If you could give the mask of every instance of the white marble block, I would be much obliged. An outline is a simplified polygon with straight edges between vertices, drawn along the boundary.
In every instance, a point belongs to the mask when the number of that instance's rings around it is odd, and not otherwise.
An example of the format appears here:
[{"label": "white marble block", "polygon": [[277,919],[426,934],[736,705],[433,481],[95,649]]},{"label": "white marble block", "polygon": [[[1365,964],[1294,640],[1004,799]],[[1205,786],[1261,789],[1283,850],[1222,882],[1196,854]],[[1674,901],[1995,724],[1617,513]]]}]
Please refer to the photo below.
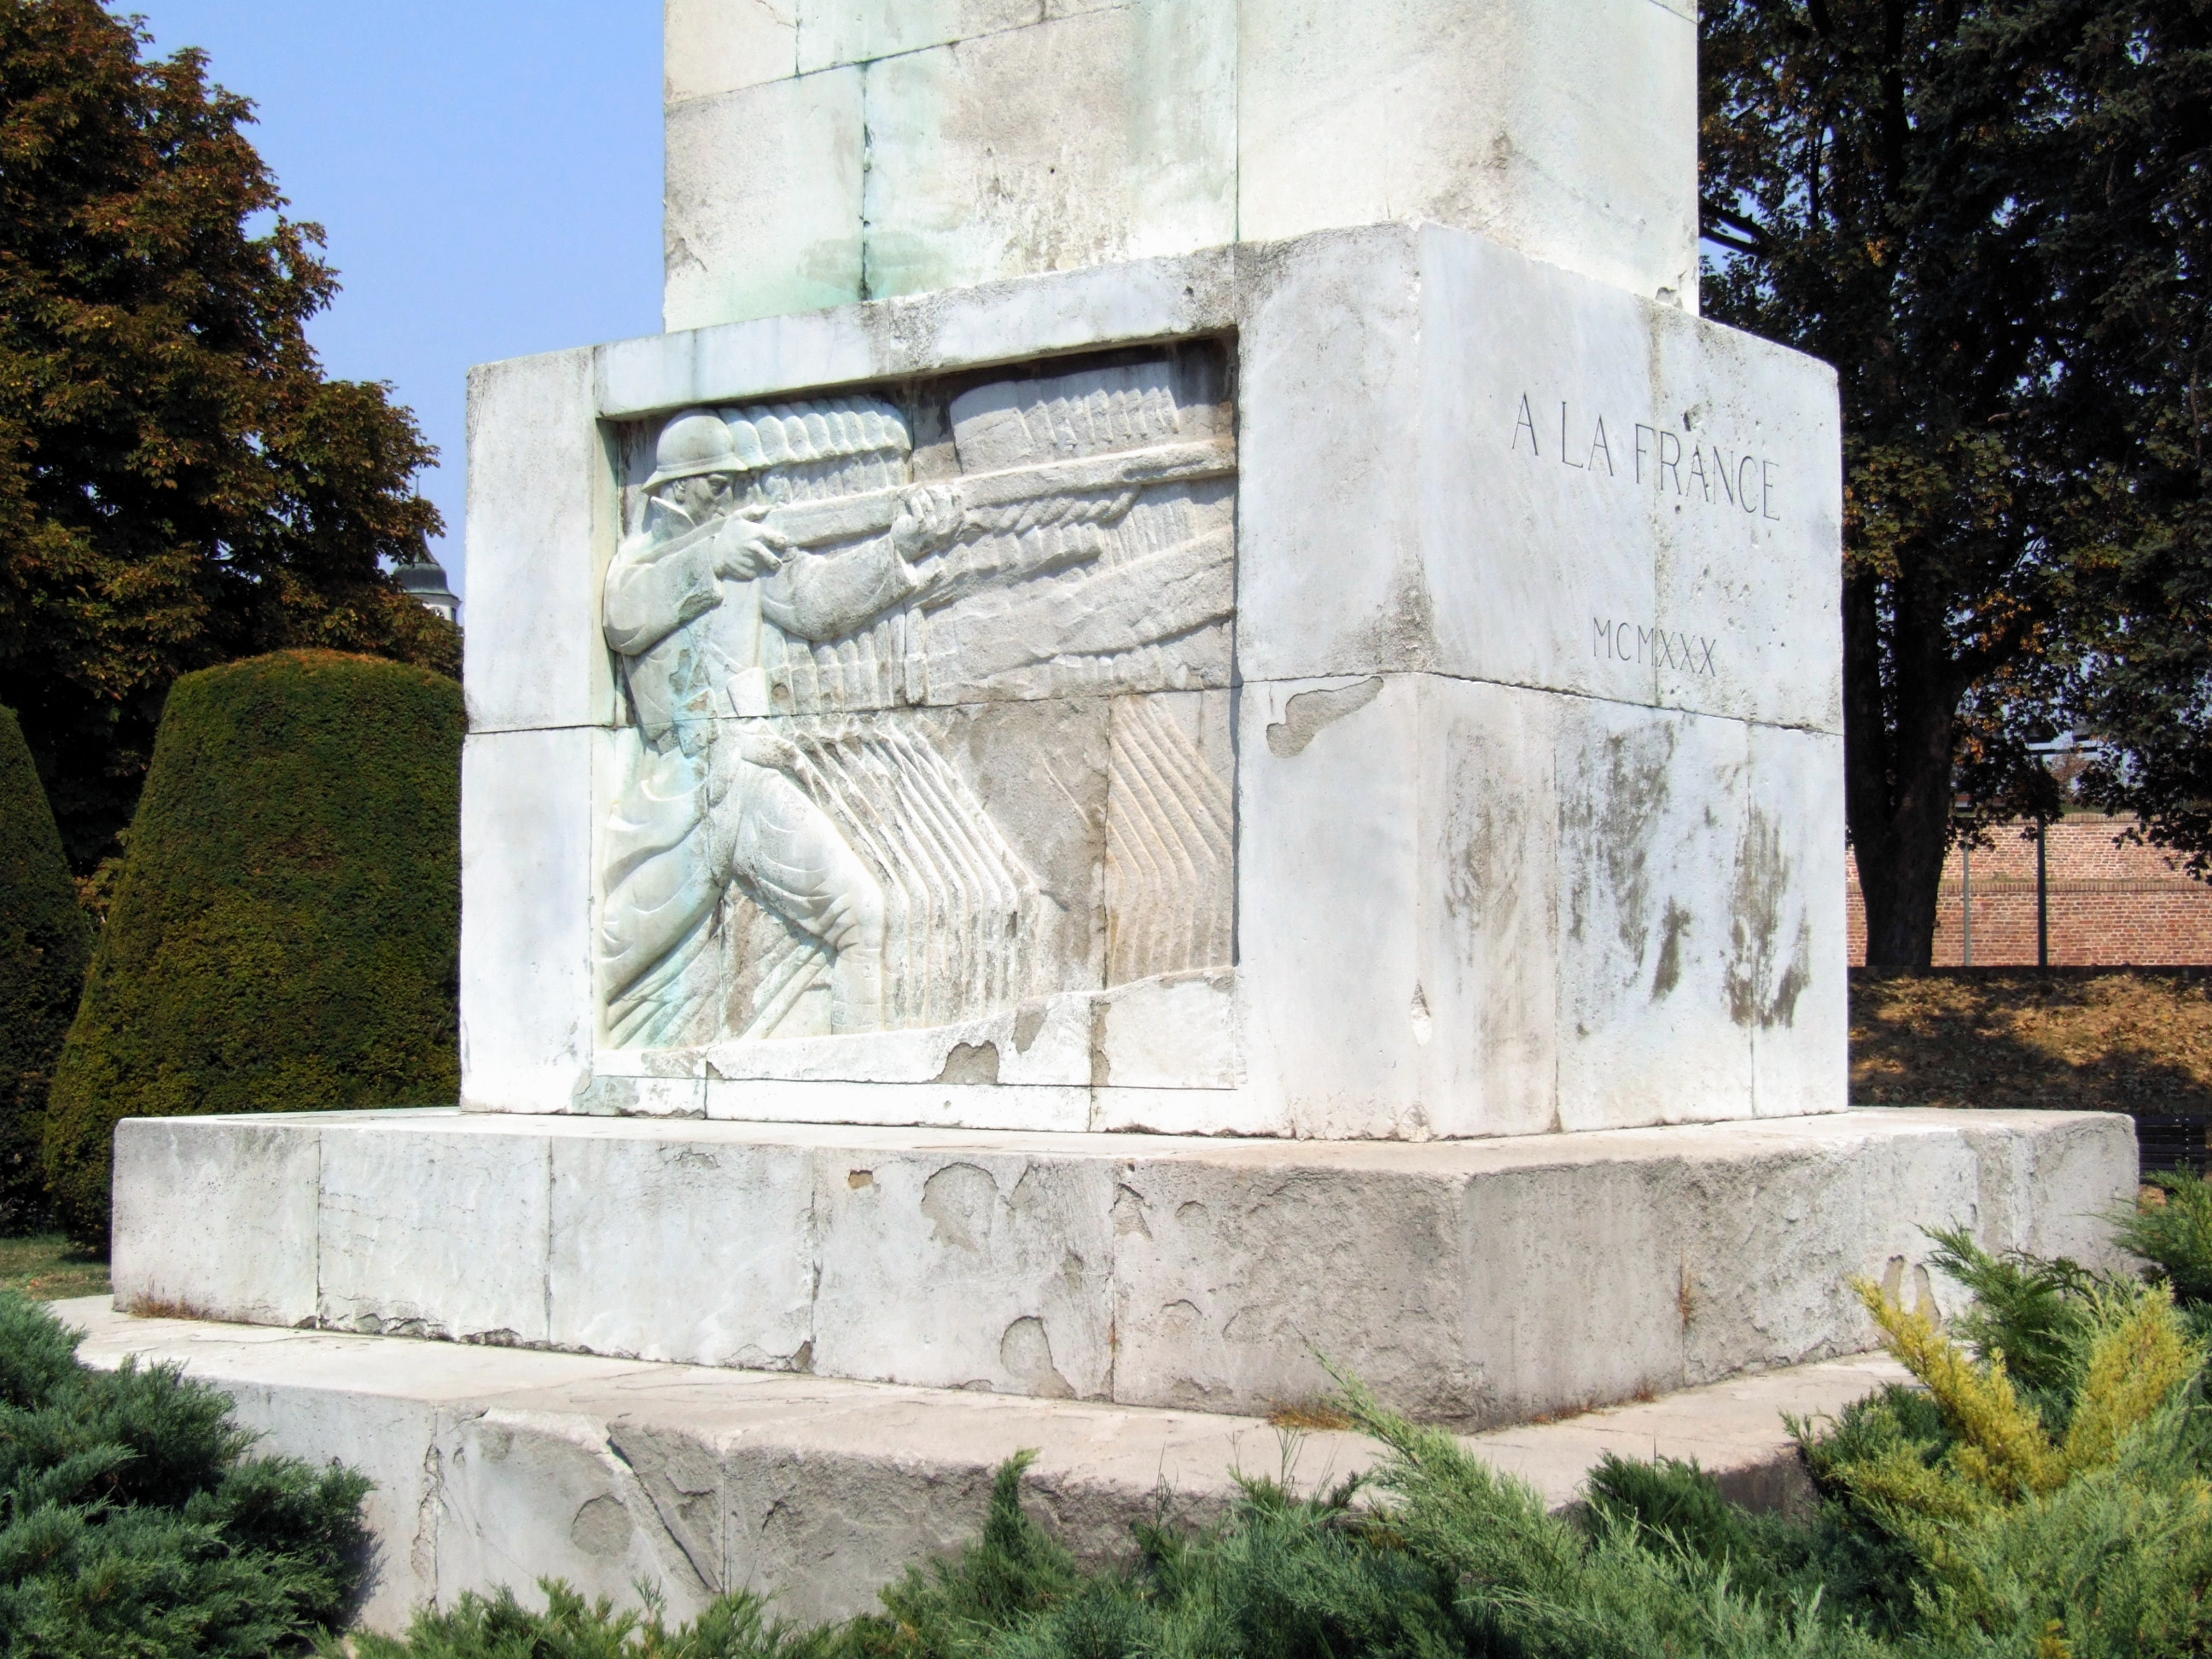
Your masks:
[{"label": "white marble block", "polygon": [[[1403,1411],[1471,1426],[1507,1422],[1863,1349],[1872,1334],[1849,1277],[1907,1279],[1953,1310],[1961,1292],[1929,1264],[1927,1226],[1967,1226],[1984,1244],[2117,1267],[2107,1219],[2135,1188],[2132,1127],[2124,1115],[1875,1109],[1782,1120],[1410,1145],[465,1114],[450,1110],[134,1120],[118,1129],[116,1299],[124,1310],[586,1352],[1035,1398],[1258,1413],[1327,1393],[1324,1355]],[[191,1174],[192,1210],[163,1202],[182,1170]]]},{"label": "white marble block", "polygon": [[1695,8],[1676,0],[667,0],[666,326],[674,331],[801,309],[1390,221],[1437,220],[1641,295],[1695,309],[1697,272]]},{"label": "white marble block", "polygon": [[473,382],[471,555],[471,738],[465,792],[464,1102],[472,1109],[997,1127],[1410,1139],[1513,1134],[1840,1109],[1845,1095],[1836,431],[1832,375],[1807,359],[1448,228],[1379,226],[645,339],[481,369]]}]

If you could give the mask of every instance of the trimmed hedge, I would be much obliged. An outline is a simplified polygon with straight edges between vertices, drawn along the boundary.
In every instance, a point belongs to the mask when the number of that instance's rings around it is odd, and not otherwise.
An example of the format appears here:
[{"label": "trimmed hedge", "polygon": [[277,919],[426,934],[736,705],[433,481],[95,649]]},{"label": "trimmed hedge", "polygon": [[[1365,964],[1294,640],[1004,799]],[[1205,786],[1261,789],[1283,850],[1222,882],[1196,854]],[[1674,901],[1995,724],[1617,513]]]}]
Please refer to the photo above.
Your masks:
[{"label": "trimmed hedge", "polygon": [[78,1003],[92,947],[90,929],[80,908],[49,802],[13,711],[0,707],[0,847],[8,850],[0,858],[0,1234],[25,1230],[44,1218],[46,1205],[40,1148],[52,1071]]},{"label": "trimmed hedge", "polygon": [[76,1237],[100,1243],[107,1235],[113,1125],[129,1116],[355,1108],[451,1102],[458,1091],[459,759],[465,719],[459,684],[429,672],[378,659],[299,650],[238,662],[181,678],[170,692],[117,892],[52,1086],[45,1147],[47,1176],[60,1219]]}]

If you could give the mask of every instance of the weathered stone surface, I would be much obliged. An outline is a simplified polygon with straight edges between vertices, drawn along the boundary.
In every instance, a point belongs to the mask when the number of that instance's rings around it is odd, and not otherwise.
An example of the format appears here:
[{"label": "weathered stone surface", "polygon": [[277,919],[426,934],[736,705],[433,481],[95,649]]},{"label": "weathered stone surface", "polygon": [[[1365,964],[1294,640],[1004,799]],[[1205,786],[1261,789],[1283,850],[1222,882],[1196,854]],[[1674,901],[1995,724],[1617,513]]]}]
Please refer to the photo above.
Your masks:
[{"label": "weathered stone surface", "polygon": [[710,1119],[742,1123],[911,1125],[940,1129],[976,1125],[987,1128],[1079,1134],[1091,1126],[1097,1091],[1079,1085],[959,1081],[960,1074],[981,1075],[974,1067],[988,1064],[988,1055],[961,1054],[957,1042],[946,1059],[956,1077],[939,1083],[793,1081],[781,1079],[708,1082],[706,1115]]},{"label": "weathered stone surface", "polygon": [[750,85],[672,105],[669,109],[665,223],[667,277],[664,301],[664,325],[672,331],[739,317],[806,311],[857,300],[866,293],[861,224],[865,158],[860,70],[842,68]]},{"label": "weathered stone surface", "polygon": [[[1240,805],[1245,826],[1238,875],[1249,899],[1240,915],[1239,981],[1247,1012],[1248,1055],[1262,1133],[1419,1134],[1420,1082],[1401,1062],[1413,1052],[1413,966],[1420,921],[1419,882],[1419,684],[1415,676],[1389,676],[1352,682],[1292,682],[1246,686],[1240,709]],[[1283,895],[1285,902],[1252,907],[1248,895],[1261,890]]]},{"label": "weathered stone surface", "polygon": [[[1112,1169],[1100,1161],[1043,1159],[978,1148],[924,1159],[859,1153],[817,1158],[820,1278],[814,1301],[817,1373],[1055,1398],[1112,1398],[1115,1357],[1110,1289],[1115,1258],[1110,1223]],[[895,1298],[882,1293],[892,1283],[905,1287]]]},{"label": "weathered stone surface", "polygon": [[[1431,674],[1248,686],[1241,742],[1246,822],[1302,824],[1299,835],[1246,836],[1238,981],[1247,1023],[1247,1099],[1221,1104],[1263,1127],[1318,1136],[1519,1134],[1832,1109],[1842,1064],[1833,843],[1826,833],[1834,738]],[[1297,894],[1295,903],[1255,904],[1262,893]]]},{"label": "weathered stone surface", "polygon": [[[1566,712],[1555,755],[1561,859],[1559,929],[1561,964],[1558,1107],[1562,1128],[1589,1128],[1645,1118],[1662,1098],[1668,1116],[1735,1115],[1751,1098],[1751,1030],[1761,1018],[1795,1018],[1795,1008],[1753,1007],[1736,986],[1747,946],[1770,949],[1767,939],[1744,940],[1735,921],[1736,872],[1747,813],[1763,807],[1778,820],[1790,815],[1790,803],[1756,793],[1748,769],[1747,727],[1737,722],[1655,714],[1630,705],[1592,701]],[[1772,948],[1807,948],[1793,938]]]},{"label": "weathered stone surface", "polygon": [[[1215,0],[1139,0],[1048,21],[993,32],[896,57],[870,51],[864,94],[869,162],[863,217],[870,294],[916,293],[1028,273],[1092,266],[1224,244],[1236,240],[1236,11]],[[898,2],[899,36],[916,32],[931,9]]]},{"label": "weathered stone surface", "polygon": [[471,1340],[504,1346],[538,1345],[548,1341],[548,1255],[550,1222],[550,1142],[517,1121],[495,1117],[509,1132],[450,1139],[422,1132],[433,1119],[412,1114],[362,1114],[343,1127],[318,1134],[316,1274],[319,1324],[335,1329]]},{"label": "weathered stone surface", "polygon": [[464,744],[462,773],[462,923],[460,945],[462,1099],[475,1109],[511,1111],[565,1109],[590,1083],[597,1022],[592,935],[593,827],[598,813],[578,805],[599,801],[592,761],[603,738],[588,728],[559,728],[471,735]]},{"label": "weathered stone surface", "polygon": [[594,404],[594,353],[572,350],[482,367],[471,374],[468,538],[471,609],[465,638],[466,690],[471,731],[486,732],[610,724],[615,716],[615,683],[593,616],[614,511],[614,493]]},{"label": "weathered stone surface", "polygon": [[[1819,1109],[1834,1068],[1849,1064],[1848,959],[1840,869],[1844,850],[1833,836],[1803,834],[1803,827],[1842,821],[1844,769],[1841,735],[1753,725],[1750,728],[1750,775],[1762,781],[1761,799],[1790,803],[1792,817],[1778,821],[1771,809],[1743,823],[1729,926],[1744,929],[1739,969],[1729,980],[1731,1004],[1752,1008],[1753,1097],[1760,1115],[1782,1115]],[[1785,1001],[1790,1001],[1790,1018],[1778,1018]]]},{"label": "weathered stone surface", "polygon": [[1842,497],[1832,384],[1824,366],[1593,281],[1542,268],[1480,239],[1431,226],[1414,234],[1349,233],[1239,254],[1251,281],[1240,332],[1239,653],[1248,680],[1418,670],[1814,729],[1840,730],[1840,631],[1833,590]]},{"label": "weathered stone surface", "polygon": [[799,72],[798,10],[794,0],[665,0],[665,99],[669,106],[793,76]]},{"label": "weathered stone surface", "polygon": [[1206,334],[1233,325],[1237,312],[1237,251],[1223,247],[1188,256],[1090,270],[808,313],[767,318],[735,328],[708,326],[597,346],[599,407],[605,419],[635,420],[696,404],[721,404],[884,378],[913,377],[1040,356]]},{"label": "weathered stone surface", "polygon": [[315,1241],[319,1212],[318,1139],[288,1124],[269,1127],[252,1118],[238,1118],[222,1127],[171,1133],[174,1120],[132,1130],[119,1150],[112,1212],[112,1267],[132,1287],[119,1305],[149,1313],[212,1316],[268,1326],[307,1325],[316,1319]]},{"label": "weathered stone surface", "polygon": [[[671,0],[668,12],[669,325],[672,329],[778,314],[819,303],[824,272],[860,283],[842,298],[916,293],[1019,275],[1384,222],[1438,221],[1648,298],[1696,308],[1695,25],[1674,0],[1598,0],[1578,9],[1531,0],[1401,0],[1352,9],[1338,0]],[[780,89],[704,113],[719,98]]]},{"label": "weathered stone surface", "polygon": [[802,0],[799,11],[803,38],[801,70],[864,63],[1033,25],[1044,15],[1039,0]]},{"label": "weathered stone surface", "polygon": [[1645,296],[1696,305],[1696,28],[1687,9],[1649,0],[1593,0],[1567,7],[1533,0],[1442,4],[1433,0],[1389,0],[1350,10],[1338,0],[1247,0],[1238,9],[1237,104],[1239,235],[1267,241],[1328,228],[1416,218],[1436,220]]},{"label": "weathered stone surface", "polygon": [[[1316,1486],[1366,1468],[1373,1449],[1356,1435],[1322,1432],[1288,1440],[1259,1419],[740,1373],[380,1338],[125,1317],[92,1298],[59,1306],[88,1336],[80,1352],[89,1364],[174,1362],[234,1397],[239,1419],[275,1453],[349,1463],[376,1480],[367,1510],[377,1550],[362,1623],[395,1632],[415,1606],[508,1585],[530,1596],[533,1575],[558,1575],[586,1593],[635,1606],[641,1579],[685,1617],[716,1590],[741,1586],[775,1595],[781,1613],[809,1621],[863,1611],[907,1565],[970,1539],[981,1523],[994,1468],[1019,1449],[1040,1453],[1024,1488],[1029,1510],[1090,1560],[1127,1555],[1131,1523],[1154,1519],[1163,1486],[1177,1516],[1201,1520],[1220,1512],[1240,1471]],[[1601,1455],[1694,1457],[1738,1500],[1766,1509],[1806,1498],[1783,1415],[1832,1413],[1902,1374],[1886,1359],[1860,1358],[1758,1375],[1560,1422],[1472,1437],[1469,1449],[1564,1507]]]},{"label": "weathered stone surface", "polygon": [[[563,826],[557,860],[474,860],[471,929],[505,932],[567,975],[552,993],[509,1000],[495,953],[466,953],[471,1106],[1031,1128],[1362,1136],[1484,1135],[1837,1109],[1843,1104],[1838,638],[1832,578],[1840,514],[1831,376],[1805,360],[1443,227],[1373,228],[602,348],[591,378],[620,520],[558,555],[556,582],[605,569],[603,596],[546,637],[598,630],[597,671],[620,680],[590,741],[597,823]],[[531,455],[525,389],[577,382],[568,358],[490,372],[477,428],[490,461]],[[590,836],[592,990],[574,975],[572,839]],[[531,536],[485,538],[486,581],[521,593],[535,578]],[[721,503],[675,504],[702,473],[670,454],[695,441],[727,485]],[[471,824],[534,823],[548,805],[536,777],[514,811],[479,801]],[[474,1034],[497,1028],[500,1064],[477,1083]]]},{"label": "weathered stone surface", "polygon": [[1590,712],[1575,701],[1497,685],[1437,679],[1425,683],[1418,856],[1429,902],[1422,906],[1414,985],[1405,1015],[1431,1133],[1539,1133],[1560,1127],[1560,1058],[1577,1040],[1559,1018],[1567,961],[1578,942],[1564,937],[1562,897],[1574,872],[1561,850],[1566,830],[1559,815],[1559,744],[1565,727]]},{"label": "weathered stone surface", "polygon": [[796,1149],[736,1157],[714,1145],[602,1135],[550,1142],[550,1261],[545,1289],[549,1341],[555,1346],[639,1358],[804,1371],[810,1366],[817,1238],[814,1162]]},{"label": "weathered stone surface", "polygon": [[[1847,1276],[1926,1261],[1925,1226],[1965,1224],[1990,1245],[2111,1263],[2105,1219],[2134,1188],[2130,1122],[2106,1115],[1886,1110],[1734,1123],[1444,1142],[1298,1141],[445,1113],[343,1113],[126,1121],[118,1131],[118,1213],[149,1214],[152,1189],[181,1164],[216,1170],[245,1127],[262,1136],[259,1158],[236,1163],[239,1197],[201,1182],[203,1248],[165,1258],[155,1231],[116,1256],[118,1305],[161,1302],[219,1317],[292,1320],[301,1284],[313,1283],[323,1325],[1128,1404],[1260,1412],[1323,1388],[1318,1352],[1422,1415],[1478,1426],[1852,1352],[1868,1339]],[[264,1215],[306,1213],[316,1230],[271,1231]]]}]

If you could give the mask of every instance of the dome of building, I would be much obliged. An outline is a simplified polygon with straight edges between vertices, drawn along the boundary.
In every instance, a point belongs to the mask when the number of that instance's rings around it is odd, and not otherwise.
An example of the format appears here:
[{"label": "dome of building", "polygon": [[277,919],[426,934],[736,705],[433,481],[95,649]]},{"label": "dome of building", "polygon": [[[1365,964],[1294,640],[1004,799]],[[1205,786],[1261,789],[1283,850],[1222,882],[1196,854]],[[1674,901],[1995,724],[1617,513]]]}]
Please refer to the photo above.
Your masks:
[{"label": "dome of building", "polygon": [[393,572],[403,591],[434,612],[450,622],[457,619],[459,599],[450,589],[446,571],[434,558],[426,557],[420,562],[398,565]]}]

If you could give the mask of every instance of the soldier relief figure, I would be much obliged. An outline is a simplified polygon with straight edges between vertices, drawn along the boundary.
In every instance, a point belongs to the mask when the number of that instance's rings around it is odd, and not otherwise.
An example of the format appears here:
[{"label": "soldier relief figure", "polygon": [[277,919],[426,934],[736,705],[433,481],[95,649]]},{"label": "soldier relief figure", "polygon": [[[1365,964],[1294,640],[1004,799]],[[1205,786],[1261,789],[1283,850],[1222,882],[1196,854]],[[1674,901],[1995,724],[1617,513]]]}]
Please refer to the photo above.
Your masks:
[{"label": "soldier relief figure", "polygon": [[[601,850],[599,967],[607,1043],[640,1049],[944,1024],[1082,983],[1085,970],[1054,959],[1068,896],[1050,894],[948,755],[937,708],[1084,697],[1225,685],[1231,589],[1226,513],[1202,507],[1234,465],[1223,436],[1190,417],[1168,368],[1152,364],[971,392],[950,408],[957,473],[915,483],[909,417],[890,401],[866,396],[669,415],[650,435],[650,472],[629,495],[627,530],[604,580],[602,623],[627,703]],[[1167,860],[1179,872],[1226,860],[1226,802],[1157,712],[1123,710],[1122,769],[1146,757],[1154,828],[1129,831],[1193,844]],[[1224,955],[1225,937],[1167,953]]]},{"label": "soldier relief figure", "polygon": [[[834,555],[793,561],[790,540],[764,522],[765,502],[739,499],[749,467],[721,416],[699,410],[675,416],[660,433],[641,530],[625,540],[605,582],[605,630],[618,656],[645,749],[612,824],[605,955],[617,1028],[681,1025],[696,997],[669,994],[683,976],[684,945],[700,937],[732,882],[830,953],[831,1030],[865,1030],[881,1024],[884,894],[836,825],[793,781],[800,756],[773,727],[760,637],[764,619],[806,640],[834,641],[915,592],[915,564],[946,545],[958,528],[957,509],[938,491],[904,491],[890,532]],[[830,458],[809,452],[830,448],[800,425],[800,461]]]}]

